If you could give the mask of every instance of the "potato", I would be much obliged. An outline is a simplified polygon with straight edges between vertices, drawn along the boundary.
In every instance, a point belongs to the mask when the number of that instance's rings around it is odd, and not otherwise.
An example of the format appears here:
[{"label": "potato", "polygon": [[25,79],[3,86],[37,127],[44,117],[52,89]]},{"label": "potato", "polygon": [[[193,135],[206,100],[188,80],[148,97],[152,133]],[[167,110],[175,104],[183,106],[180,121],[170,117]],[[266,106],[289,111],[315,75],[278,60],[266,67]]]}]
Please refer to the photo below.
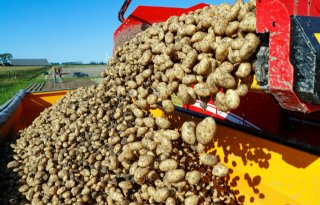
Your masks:
[{"label": "potato", "polygon": [[166,172],[164,178],[163,177],[164,182],[172,183],[177,182],[178,182],[184,179],[185,175],[185,171],[182,169],[173,169],[175,170],[170,170]]},{"label": "potato", "polygon": [[146,69],[142,72],[142,76],[145,78],[147,78],[151,77],[151,76],[153,73],[154,72],[150,69]]},{"label": "potato", "polygon": [[132,104],[131,107],[131,109],[133,113],[136,117],[141,118],[144,116],[144,112],[137,107],[136,105]]},{"label": "potato", "polygon": [[190,42],[190,38],[186,37],[183,37],[180,42],[183,44],[182,51],[183,53],[188,54],[191,50],[192,52],[192,47],[188,44],[190,44],[189,40]]},{"label": "potato", "polygon": [[146,156],[140,156],[138,162],[138,166],[141,167],[146,167],[150,166],[153,162],[153,157],[149,155],[144,155]]},{"label": "potato", "polygon": [[236,34],[239,28],[239,22],[237,21],[232,21],[234,22],[229,22],[228,26],[227,27],[225,32],[227,36],[231,37]]},{"label": "potato", "polygon": [[230,89],[228,90],[227,91],[225,97],[226,106],[230,109],[233,109],[231,110],[238,108],[240,104],[240,98],[238,94],[235,90]]},{"label": "potato", "polygon": [[186,85],[189,85],[197,82],[196,76],[194,75],[185,75],[182,79],[182,83]]},{"label": "potato", "polygon": [[143,184],[144,180],[146,176],[149,172],[149,169],[147,168],[143,168],[139,167],[135,170],[134,175],[134,181],[139,184]]},{"label": "potato", "polygon": [[219,177],[223,177],[227,175],[228,173],[228,167],[227,169],[224,165],[220,164],[216,164],[213,168],[212,173],[213,175]]},{"label": "potato", "polygon": [[210,70],[211,66],[211,61],[210,63],[209,58],[203,57],[205,58],[202,58],[198,64],[194,66],[196,67],[193,68],[193,71],[199,75],[203,75],[207,74]]},{"label": "potato", "polygon": [[251,11],[255,9],[256,7],[256,1],[254,0],[249,0],[248,5],[248,6]]},{"label": "potato", "polygon": [[151,62],[152,56],[152,54],[150,50],[145,50],[147,51],[144,51],[140,59],[139,58],[139,63],[142,65],[146,65]]},{"label": "potato", "polygon": [[165,112],[170,113],[174,112],[175,110],[174,104],[173,104],[171,100],[163,100],[162,103],[162,107],[163,107]]},{"label": "potato", "polygon": [[129,190],[133,188],[133,186],[131,182],[129,181],[122,181],[120,182],[119,183],[119,187],[123,190]]},{"label": "potato", "polygon": [[201,179],[201,177],[202,177],[200,172],[196,170],[192,171],[187,172],[186,177],[186,179],[190,185],[195,185],[199,183]]},{"label": "potato", "polygon": [[256,51],[259,45],[259,41],[258,37],[254,34],[252,33],[246,34],[245,41],[239,52],[239,56],[242,61],[247,60],[252,57],[252,56]]},{"label": "potato", "polygon": [[216,164],[217,163],[217,159],[214,155],[206,153],[201,153],[199,157],[200,162],[205,165],[210,166],[212,166]]},{"label": "potato", "polygon": [[241,63],[238,68],[235,74],[237,74],[235,75],[241,78],[245,78],[249,76],[251,72],[251,63]]},{"label": "potato", "polygon": [[152,194],[154,200],[159,203],[161,202],[165,202],[169,196],[169,190],[166,188],[160,188],[158,189],[157,189],[153,195]]},{"label": "potato", "polygon": [[181,64],[174,64],[174,69],[173,67],[174,73],[174,77],[179,80],[182,80],[185,75],[185,73],[181,66]]},{"label": "potato", "polygon": [[245,5],[242,5],[238,15],[238,21],[242,21],[247,13],[249,13],[250,9],[249,10],[249,5],[247,4],[243,4]]},{"label": "potato", "polygon": [[233,76],[229,73],[221,71],[217,69],[214,73],[214,79],[216,84],[221,87],[229,89],[230,88],[234,88],[236,86],[236,82]]},{"label": "potato", "polygon": [[175,78],[174,73],[174,69],[167,69],[165,73],[165,75],[169,82],[172,82]]},{"label": "potato", "polygon": [[168,28],[169,31],[173,33],[176,33],[180,27],[180,24],[176,23],[171,23]]},{"label": "potato", "polygon": [[186,68],[187,69],[191,69],[195,64],[197,60],[198,53],[195,50],[191,50],[193,51],[188,52],[186,56],[186,57],[182,63]]},{"label": "potato", "polygon": [[187,86],[183,84],[180,84],[178,90],[177,97],[183,102],[181,103],[188,104],[190,101],[191,103],[191,97],[189,93],[188,92]]},{"label": "potato", "polygon": [[245,32],[254,32],[252,33],[256,32],[256,19],[255,15],[250,15],[250,13],[248,13],[240,23],[239,26],[240,30],[241,29]]},{"label": "potato", "polygon": [[171,140],[175,140],[179,139],[180,135],[178,131],[174,130],[164,130],[163,133],[164,136]]},{"label": "potato", "polygon": [[161,161],[159,165],[159,169],[164,172],[166,172],[170,170],[174,170],[178,168],[178,162],[177,164],[176,160],[172,159],[167,159],[162,161]]},{"label": "potato", "polygon": [[136,89],[137,87],[137,83],[135,81],[131,80],[127,82],[127,85],[129,89]]},{"label": "potato", "polygon": [[199,197],[195,195],[190,196],[186,197],[185,202],[184,204],[187,205],[197,205],[199,201]]},{"label": "potato", "polygon": [[203,97],[207,97],[211,95],[209,94],[211,94],[209,89],[206,83],[197,83],[194,87],[194,91],[196,95]]},{"label": "potato", "polygon": [[236,90],[237,94],[240,96],[245,96],[248,92],[248,86],[245,84],[239,84],[237,89]]},{"label": "potato", "polygon": [[165,35],[165,42],[168,44],[172,43],[174,40],[174,34],[170,32],[167,32]]},{"label": "potato", "polygon": [[215,22],[214,27],[214,31],[216,35],[218,35],[223,36],[225,33],[226,29],[228,25],[228,20],[226,19],[220,18]]},{"label": "potato", "polygon": [[196,124],[192,121],[187,121],[185,122],[184,122],[181,128],[181,134],[183,141],[191,145],[195,144],[196,140],[195,130]]},{"label": "potato", "polygon": [[234,68],[233,64],[227,61],[223,62],[217,69],[219,69],[219,70],[227,73],[231,73],[232,72]]},{"label": "potato", "polygon": [[151,46],[151,50],[153,54],[159,54],[164,53],[166,47],[165,43],[161,42],[159,43],[155,43]]},{"label": "potato", "polygon": [[222,92],[218,92],[216,95],[216,99],[214,103],[217,107],[220,110],[224,112],[227,112],[229,109],[227,105],[226,104],[225,94]]},{"label": "potato", "polygon": [[139,99],[135,101],[135,105],[136,105],[140,108],[145,110],[146,109],[148,108],[148,104],[146,100],[144,99]]},{"label": "potato", "polygon": [[168,57],[169,55],[170,59],[172,59],[175,53],[175,50],[173,45],[171,43],[169,46],[165,48],[164,52]]},{"label": "potato", "polygon": [[166,137],[162,136],[158,140],[160,143],[161,144],[157,146],[156,150],[156,154],[158,155],[165,154],[163,155],[168,155],[172,152],[173,148],[173,146],[171,140]]},{"label": "potato", "polygon": [[[155,124],[155,122],[154,118],[150,117],[145,117],[147,118],[143,118],[143,124],[148,127],[151,128],[153,128]],[[140,126],[142,126],[141,124]]]},{"label": "potato", "polygon": [[210,93],[214,94],[218,92],[219,91],[217,86],[215,82],[215,74],[213,73],[211,73],[208,77],[206,81],[206,84],[210,92]]},{"label": "potato", "polygon": [[187,87],[187,93],[188,93],[190,98],[189,103],[189,104],[193,104],[197,99],[197,95],[195,93],[193,88],[191,87]]},{"label": "potato", "polygon": [[231,49],[236,50],[240,50],[244,43],[244,39],[242,38],[235,38],[237,39],[233,39],[230,44]]},{"label": "potato", "polygon": [[144,136],[142,135],[146,134],[149,129],[148,127],[138,127],[137,132],[136,136],[137,134],[138,138],[140,136]]},{"label": "potato", "polygon": [[170,96],[175,93],[176,93],[176,92],[178,89],[179,83],[175,81],[171,82],[167,85],[167,94]]},{"label": "potato", "polygon": [[193,43],[201,41],[206,35],[206,33],[201,31],[197,31],[199,32],[194,33],[192,37],[191,38],[191,43]]},{"label": "potato", "polygon": [[215,42],[215,40],[216,38],[214,33],[208,33],[202,40],[193,44],[193,47],[198,51],[204,53],[206,53],[210,51],[210,47],[213,42]]},{"label": "potato", "polygon": [[141,86],[137,89],[138,93],[138,98],[141,98],[139,99],[143,98],[143,99],[147,97],[148,95],[148,90],[144,88]]},{"label": "potato", "polygon": [[212,18],[211,18],[207,16],[203,17],[205,16],[200,16],[199,21],[197,25],[197,27],[199,30],[203,30],[207,29],[211,26]]},{"label": "potato", "polygon": [[227,13],[226,17],[230,23],[231,20],[232,21],[236,20],[240,11],[241,5],[240,6],[241,2],[242,1],[236,1],[234,5],[230,10],[231,11]]},{"label": "potato", "polygon": [[186,24],[188,25],[181,26],[178,30],[177,35],[184,36],[192,36],[194,33],[195,35],[195,33],[197,29],[195,25],[191,24]]},{"label": "potato", "polygon": [[216,124],[213,118],[209,117],[207,117],[199,123],[196,127],[196,138],[198,142],[204,145],[207,145],[212,142],[214,135],[216,131]]},{"label": "potato", "polygon": [[220,44],[216,49],[215,57],[216,59],[217,60],[221,62],[223,62],[228,56],[228,45],[226,44]]},{"label": "potato", "polygon": [[240,53],[240,51],[239,50],[235,50],[229,49],[228,58],[229,61],[234,64],[241,62]]},{"label": "potato", "polygon": [[168,197],[166,201],[165,205],[176,205],[176,200],[173,198],[172,197]]},{"label": "potato", "polygon": [[142,145],[146,148],[151,151],[155,150],[157,148],[157,144],[156,142],[151,140],[152,139],[145,139],[145,137],[142,141]]},{"label": "potato", "polygon": [[156,120],[155,121],[157,125],[158,126],[163,129],[167,129],[169,128],[171,124],[170,121],[165,118],[161,116],[160,117],[156,117]]},{"label": "potato", "polygon": [[147,98],[147,103],[150,105],[156,104],[158,99],[157,95],[153,94],[150,94]]}]

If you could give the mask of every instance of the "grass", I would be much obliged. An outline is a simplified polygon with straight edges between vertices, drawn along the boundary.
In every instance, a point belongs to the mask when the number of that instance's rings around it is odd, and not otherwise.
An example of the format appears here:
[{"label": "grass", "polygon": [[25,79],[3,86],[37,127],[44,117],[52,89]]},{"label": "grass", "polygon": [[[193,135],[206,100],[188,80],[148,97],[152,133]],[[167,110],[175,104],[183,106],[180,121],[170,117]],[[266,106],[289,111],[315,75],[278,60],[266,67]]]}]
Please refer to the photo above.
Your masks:
[{"label": "grass", "polygon": [[32,82],[36,82],[38,81],[37,76],[41,75],[43,72],[48,70],[48,68],[42,67],[29,66],[27,67],[22,66],[20,67],[9,66],[7,67],[0,67],[0,105],[1,105],[11,98],[12,96],[16,94],[19,90],[24,88]]}]

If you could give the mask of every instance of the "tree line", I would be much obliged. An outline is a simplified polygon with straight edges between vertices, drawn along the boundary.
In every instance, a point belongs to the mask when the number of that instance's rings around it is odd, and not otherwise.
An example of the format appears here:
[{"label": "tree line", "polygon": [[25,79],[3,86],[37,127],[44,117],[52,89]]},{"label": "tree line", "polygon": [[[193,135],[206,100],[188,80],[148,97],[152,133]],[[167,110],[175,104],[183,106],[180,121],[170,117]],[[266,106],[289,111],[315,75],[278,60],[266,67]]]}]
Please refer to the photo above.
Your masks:
[{"label": "tree line", "polygon": [[[52,62],[49,64],[54,65],[104,65],[107,63],[103,61],[92,61],[89,63],[84,63],[81,61],[71,61],[69,62],[60,62],[62,63],[56,62]],[[10,65],[10,59],[14,58],[12,57],[14,56],[10,53],[3,53],[1,54],[0,55],[0,65]]]}]

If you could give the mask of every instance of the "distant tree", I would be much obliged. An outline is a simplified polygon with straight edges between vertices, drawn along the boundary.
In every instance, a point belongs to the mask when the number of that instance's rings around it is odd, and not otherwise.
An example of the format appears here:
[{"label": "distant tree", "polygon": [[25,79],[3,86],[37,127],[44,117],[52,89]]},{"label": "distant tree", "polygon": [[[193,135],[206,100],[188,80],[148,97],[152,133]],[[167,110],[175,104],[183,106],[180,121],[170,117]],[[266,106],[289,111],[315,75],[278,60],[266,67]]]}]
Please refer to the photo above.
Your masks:
[{"label": "distant tree", "polygon": [[13,58],[12,54],[10,53],[2,53],[4,54],[0,54],[0,61],[3,63],[8,63],[9,62],[11,58]]},{"label": "distant tree", "polygon": [[94,61],[92,61],[88,64],[93,65],[97,65],[98,63]]},{"label": "distant tree", "polygon": [[104,65],[107,64],[103,61],[100,61],[99,63],[100,65]]},{"label": "distant tree", "polygon": [[82,65],[83,64],[82,61],[77,61],[73,62],[62,62],[61,65]]}]

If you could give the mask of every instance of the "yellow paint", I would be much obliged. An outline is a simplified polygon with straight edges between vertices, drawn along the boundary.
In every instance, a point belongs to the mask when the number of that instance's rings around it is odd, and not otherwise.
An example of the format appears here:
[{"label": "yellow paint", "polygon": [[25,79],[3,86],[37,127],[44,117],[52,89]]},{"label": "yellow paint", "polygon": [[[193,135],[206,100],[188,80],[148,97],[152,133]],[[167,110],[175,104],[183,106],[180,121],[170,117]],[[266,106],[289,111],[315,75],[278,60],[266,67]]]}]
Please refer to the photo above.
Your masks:
[{"label": "yellow paint", "polygon": [[[239,201],[243,204],[268,205],[272,204],[281,205],[313,205],[320,204],[319,200],[320,186],[320,161],[319,157],[314,155],[281,145],[223,125],[217,125],[217,132],[212,145],[208,150],[217,155],[222,163],[229,167],[231,173],[227,177],[228,182]],[[39,102],[33,106],[42,105],[50,105],[63,96],[67,91],[59,92],[42,93],[30,94],[25,97],[29,98],[23,100],[23,106],[32,106],[32,102]],[[199,123],[200,119],[180,112],[176,112],[171,115],[166,116],[171,122],[176,129],[180,129],[183,122],[187,120],[193,120]],[[165,113],[160,109],[154,109],[149,111],[155,116],[161,116]]]},{"label": "yellow paint", "polygon": [[314,33],[314,35],[320,45],[320,33]]},{"label": "yellow paint", "polygon": [[261,83],[257,82],[255,74],[252,80],[252,77],[249,81],[247,78],[246,82],[241,82],[243,81],[239,80],[238,84],[243,83],[245,83],[248,87],[250,90],[257,90],[259,91],[263,89],[260,85],[260,84]]}]

